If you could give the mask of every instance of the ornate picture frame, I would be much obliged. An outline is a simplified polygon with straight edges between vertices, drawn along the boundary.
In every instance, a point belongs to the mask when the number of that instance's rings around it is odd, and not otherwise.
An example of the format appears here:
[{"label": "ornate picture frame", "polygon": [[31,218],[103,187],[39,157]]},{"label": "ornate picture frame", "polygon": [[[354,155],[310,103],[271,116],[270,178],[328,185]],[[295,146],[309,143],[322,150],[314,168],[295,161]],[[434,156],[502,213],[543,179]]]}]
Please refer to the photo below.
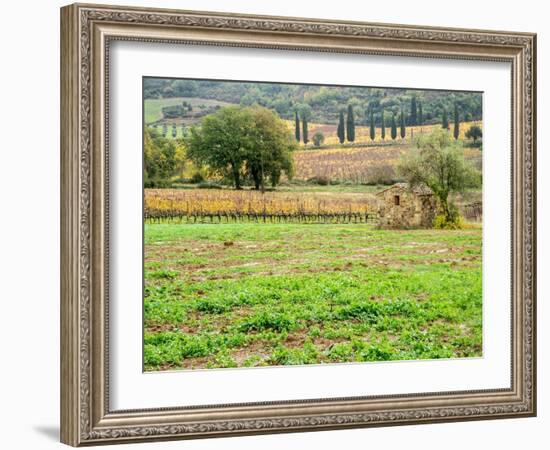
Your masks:
[{"label": "ornate picture frame", "polygon": [[[361,427],[534,416],[536,412],[536,112],[536,35],[529,33],[441,28],[234,14],[75,4],[61,8],[61,410],[61,441],[73,446],[270,433],[309,431]],[[108,71],[110,44],[116,40],[165,43],[199,43],[204,45],[455,59],[474,61],[503,61],[511,64],[512,129],[512,214],[511,385],[507,389],[414,393],[400,395],[283,401],[208,406],[114,411],[109,407],[109,318],[108,159],[109,112],[107,106],[109,84]]]}]

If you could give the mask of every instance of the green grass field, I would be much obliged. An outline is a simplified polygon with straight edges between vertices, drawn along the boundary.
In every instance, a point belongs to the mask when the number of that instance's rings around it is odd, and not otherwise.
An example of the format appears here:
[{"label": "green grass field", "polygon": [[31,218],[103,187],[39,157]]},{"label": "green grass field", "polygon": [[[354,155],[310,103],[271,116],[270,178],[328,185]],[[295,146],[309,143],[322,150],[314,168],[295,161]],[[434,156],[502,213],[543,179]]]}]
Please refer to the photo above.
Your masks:
[{"label": "green grass field", "polygon": [[193,225],[145,224],[145,321],[144,364],[146,370],[235,367],[468,357],[479,357],[482,353],[482,301],[481,246],[482,232],[480,228],[456,231],[422,230],[395,231],[377,230],[366,225],[240,224]]},{"label": "green grass field", "polygon": [[209,99],[185,97],[173,97],[171,98],[149,99],[145,99],[144,112],[145,123],[148,124],[161,120],[163,118],[162,113],[162,108],[168,106],[180,104],[184,101],[191,104],[194,109],[198,109],[200,105],[211,106],[219,105],[222,106],[226,106],[230,104],[226,102]]}]

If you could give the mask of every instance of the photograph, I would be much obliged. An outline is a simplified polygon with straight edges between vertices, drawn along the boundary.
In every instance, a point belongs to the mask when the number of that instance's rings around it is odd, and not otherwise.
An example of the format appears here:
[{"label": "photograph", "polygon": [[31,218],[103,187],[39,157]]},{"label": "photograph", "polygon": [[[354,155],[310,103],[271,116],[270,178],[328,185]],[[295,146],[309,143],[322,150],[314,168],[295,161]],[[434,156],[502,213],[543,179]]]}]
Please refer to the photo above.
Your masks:
[{"label": "photograph", "polygon": [[143,76],[142,81],[143,131],[143,167],[143,370],[147,372],[177,370],[247,368],[319,364],[370,363],[483,357],[482,226],[483,92],[415,88],[395,86],[350,86]]}]

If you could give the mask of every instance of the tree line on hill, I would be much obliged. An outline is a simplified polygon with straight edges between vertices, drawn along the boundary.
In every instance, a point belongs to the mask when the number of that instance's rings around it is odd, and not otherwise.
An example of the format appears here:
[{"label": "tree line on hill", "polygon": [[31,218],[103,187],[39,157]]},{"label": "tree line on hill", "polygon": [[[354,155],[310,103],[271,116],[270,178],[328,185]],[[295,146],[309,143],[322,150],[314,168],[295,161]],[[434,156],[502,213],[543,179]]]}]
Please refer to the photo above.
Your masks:
[{"label": "tree line on hill", "polygon": [[455,104],[459,106],[463,121],[482,120],[482,93],[469,92],[362,87],[327,86],[280,83],[246,82],[179,79],[145,78],[144,83],[144,98],[168,98],[179,97],[212,99],[237,104],[244,107],[256,104],[274,110],[284,119],[293,120],[297,111],[301,119],[305,118],[309,122],[329,124],[338,124],[342,105],[352,105],[354,112],[355,123],[368,125],[373,114],[375,126],[380,126],[382,118],[380,112],[385,111],[399,118],[402,109],[406,120],[405,125],[420,125],[437,123],[442,120],[442,116],[452,111]]},{"label": "tree line on hill", "polygon": [[[341,145],[347,140],[350,144],[355,141],[355,119],[353,105],[348,103],[347,110],[347,115],[340,109],[337,130],[336,132]],[[423,120],[423,116],[422,103],[414,97],[411,98],[410,111],[407,118],[402,107],[399,112],[399,135],[401,139],[405,139],[407,126],[417,126],[422,124]],[[383,108],[376,115],[374,108],[371,108],[368,114],[369,138],[374,141],[376,137],[376,128],[379,127],[381,139],[385,141],[386,135],[386,113]],[[295,130],[295,137],[296,141],[308,144],[309,140],[308,131],[308,115],[300,116],[296,109],[294,116]],[[453,126],[453,136],[456,141],[460,135],[460,123],[463,119],[461,115],[458,103],[454,103]],[[478,125],[472,125],[466,133],[466,137],[476,142],[478,138],[482,138],[482,130]],[[392,110],[390,125],[390,136],[392,140],[398,139],[398,127],[396,117],[396,113]],[[442,128],[449,130],[450,126],[446,108],[443,109],[441,121]],[[323,133],[317,132],[314,136],[314,144],[317,148],[322,144],[324,137]]]}]

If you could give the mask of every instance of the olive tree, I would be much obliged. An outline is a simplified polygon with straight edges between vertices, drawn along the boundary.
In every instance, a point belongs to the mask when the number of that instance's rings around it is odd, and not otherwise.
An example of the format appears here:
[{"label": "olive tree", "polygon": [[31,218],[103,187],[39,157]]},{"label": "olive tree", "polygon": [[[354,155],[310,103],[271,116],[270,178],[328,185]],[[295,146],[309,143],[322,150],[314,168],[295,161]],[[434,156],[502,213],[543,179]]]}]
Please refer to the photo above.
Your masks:
[{"label": "olive tree", "polygon": [[449,195],[454,192],[462,192],[465,188],[481,186],[481,173],[464,158],[463,149],[461,143],[454,140],[452,134],[444,129],[437,129],[428,135],[423,135],[416,140],[416,145],[400,162],[398,168],[400,174],[412,187],[423,184],[429,187],[437,198],[446,224],[453,224],[458,222],[458,209],[449,200]]}]

